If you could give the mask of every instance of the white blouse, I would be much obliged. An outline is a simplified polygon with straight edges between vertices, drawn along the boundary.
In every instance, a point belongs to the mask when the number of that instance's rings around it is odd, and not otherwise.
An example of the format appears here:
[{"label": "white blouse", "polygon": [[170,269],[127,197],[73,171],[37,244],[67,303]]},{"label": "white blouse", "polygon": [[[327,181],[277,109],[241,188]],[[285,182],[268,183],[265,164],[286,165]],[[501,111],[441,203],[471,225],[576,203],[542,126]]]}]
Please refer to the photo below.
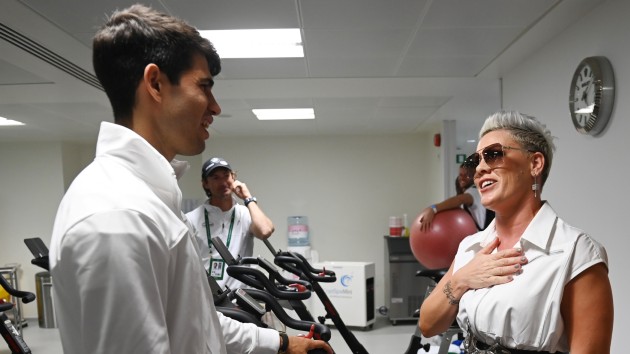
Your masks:
[{"label": "white blouse", "polygon": [[[559,218],[546,201],[523,234],[519,242],[529,262],[522,267],[523,272],[515,277],[511,282],[486,288],[467,291],[460,301],[457,320],[464,332],[471,332],[478,338],[489,344],[498,343],[505,347],[518,349],[568,352],[569,348],[561,312],[561,302],[565,285],[584,270],[601,262],[608,264],[605,248],[581,230],[569,225]],[[454,263],[454,273],[469,262],[481,248],[497,236],[494,220],[487,229],[464,239],[460,244]]]}]

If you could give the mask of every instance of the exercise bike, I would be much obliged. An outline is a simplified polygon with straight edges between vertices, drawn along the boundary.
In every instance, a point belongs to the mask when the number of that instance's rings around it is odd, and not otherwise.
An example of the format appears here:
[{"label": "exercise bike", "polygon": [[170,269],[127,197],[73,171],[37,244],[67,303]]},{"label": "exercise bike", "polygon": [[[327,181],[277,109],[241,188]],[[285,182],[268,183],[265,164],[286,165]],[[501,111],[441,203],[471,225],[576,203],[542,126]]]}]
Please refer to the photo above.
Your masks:
[{"label": "exercise bike", "polygon": [[[442,334],[442,338],[438,354],[447,354],[453,338],[456,334],[459,340],[463,340],[463,333],[456,320],[451,325],[447,331]],[[428,352],[430,348],[430,344],[426,343],[422,345],[422,335],[418,325],[416,327],[415,332],[412,336],[408,347],[404,354],[417,354],[419,349],[424,349],[425,352]],[[416,272],[416,276],[430,278],[436,285],[448,271],[448,268],[442,269],[424,269]],[[427,288],[425,299],[431,292],[435,286]],[[419,318],[419,309],[414,312],[414,317]]]},{"label": "exercise bike", "polygon": [[[12,354],[31,354],[31,350],[25,342],[19,332],[14,326],[11,321],[4,312],[13,309],[14,304],[10,302],[2,302],[0,304],[0,333],[10,348]],[[36,299],[33,293],[22,291],[12,288],[3,276],[0,276],[0,286],[5,289],[8,293],[14,297],[21,299],[23,303],[29,303]]]},{"label": "exercise bike", "polygon": [[368,352],[344,323],[335,307],[319,283],[322,282],[336,282],[336,276],[334,272],[329,270],[313,268],[304,256],[296,252],[276,251],[272,245],[265,239],[266,246],[274,256],[274,263],[283,269],[299,277],[300,280],[307,281],[311,284],[313,290],[319,298],[323,305],[327,315],[317,318],[323,324],[326,318],[330,318],[337,329],[344,339],[353,354],[368,354]]},{"label": "exercise bike", "polygon": [[[262,257],[242,257],[234,258],[219,236],[211,239],[213,246],[225,262],[227,274],[253,288],[251,289],[236,289],[258,300],[264,302],[285,325],[291,328],[310,332],[306,337],[329,342],[331,335],[330,329],[323,324],[315,322],[302,301],[310,297],[311,284],[306,281],[287,279],[280,274],[275,266]],[[302,320],[296,320],[289,316],[282,308],[277,299],[290,301],[288,302]],[[309,350],[308,354],[326,354],[325,350],[321,349]],[[248,265],[257,265],[266,270],[268,275],[257,269]],[[300,308],[299,312],[296,308]]]},{"label": "exercise bike", "polygon": [[[272,311],[281,322],[288,327],[301,331],[312,332],[312,338],[319,339],[329,342],[331,335],[330,329],[326,326],[312,321],[296,320],[289,316],[275,297],[268,292],[256,289],[232,289],[221,290],[215,279],[209,276],[208,280],[213,291],[214,301],[216,309],[223,314],[240,322],[247,323],[252,323],[264,328],[269,327],[261,319],[266,312]],[[265,277],[260,272],[261,279],[255,279],[260,280]],[[264,303],[265,307],[261,306],[260,302]],[[239,279],[243,277],[237,275]]]},{"label": "exercise bike", "polygon": [[[210,240],[219,254],[224,260],[227,266],[226,270],[229,275],[247,285],[253,288],[267,291],[277,299],[286,300],[297,313],[302,320],[310,321],[314,321],[313,317],[309,313],[302,301],[310,298],[312,285],[308,281],[300,280],[288,279],[282,276],[273,264],[261,257],[239,257],[236,260],[219,237],[215,237]],[[257,265],[267,271],[268,275],[266,276],[259,270],[249,265]]]}]

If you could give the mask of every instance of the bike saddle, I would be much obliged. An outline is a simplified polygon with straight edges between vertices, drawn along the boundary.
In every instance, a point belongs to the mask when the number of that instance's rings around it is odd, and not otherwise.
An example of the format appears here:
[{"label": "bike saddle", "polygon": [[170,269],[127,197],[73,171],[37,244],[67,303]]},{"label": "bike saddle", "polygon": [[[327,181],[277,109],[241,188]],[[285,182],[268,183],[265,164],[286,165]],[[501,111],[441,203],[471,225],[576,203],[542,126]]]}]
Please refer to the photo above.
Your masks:
[{"label": "bike saddle", "polygon": [[423,269],[419,270],[416,272],[416,276],[429,278],[435,281],[436,283],[440,281],[445,274],[447,273],[448,269],[449,268],[441,268],[439,269]]}]

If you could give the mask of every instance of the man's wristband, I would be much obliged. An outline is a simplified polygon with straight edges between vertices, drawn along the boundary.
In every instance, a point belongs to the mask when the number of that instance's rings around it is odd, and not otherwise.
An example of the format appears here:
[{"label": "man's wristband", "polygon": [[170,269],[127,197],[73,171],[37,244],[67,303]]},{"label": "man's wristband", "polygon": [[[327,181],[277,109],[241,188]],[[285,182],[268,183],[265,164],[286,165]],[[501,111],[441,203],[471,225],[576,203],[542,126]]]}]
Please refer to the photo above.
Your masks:
[{"label": "man's wristband", "polygon": [[434,213],[435,214],[437,214],[438,210],[437,212],[437,206],[434,204],[430,206],[430,207]]},{"label": "man's wristband", "polygon": [[289,340],[288,335],[284,332],[280,331],[279,334],[279,335],[281,339],[280,348],[279,346],[278,354],[285,354],[288,348]]},{"label": "man's wristband", "polygon": [[250,197],[245,199],[244,200],[244,205],[247,207],[249,203],[253,202],[257,203],[257,198],[255,197]]}]

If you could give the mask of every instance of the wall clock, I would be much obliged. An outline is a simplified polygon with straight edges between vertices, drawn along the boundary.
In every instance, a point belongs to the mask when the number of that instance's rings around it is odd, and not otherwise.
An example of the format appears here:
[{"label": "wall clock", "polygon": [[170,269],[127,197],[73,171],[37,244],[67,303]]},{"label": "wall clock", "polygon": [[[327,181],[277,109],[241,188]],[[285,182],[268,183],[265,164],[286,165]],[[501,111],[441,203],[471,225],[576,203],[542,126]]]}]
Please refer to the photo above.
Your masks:
[{"label": "wall clock", "polygon": [[574,73],[570,87],[569,106],[573,125],[578,132],[594,136],[602,132],[609,120],[613,110],[615,94],[614,89],[615,85],[614,78],[614,74],[611,63],[606,57],[600,56],[588,57],[581,61]]}]

